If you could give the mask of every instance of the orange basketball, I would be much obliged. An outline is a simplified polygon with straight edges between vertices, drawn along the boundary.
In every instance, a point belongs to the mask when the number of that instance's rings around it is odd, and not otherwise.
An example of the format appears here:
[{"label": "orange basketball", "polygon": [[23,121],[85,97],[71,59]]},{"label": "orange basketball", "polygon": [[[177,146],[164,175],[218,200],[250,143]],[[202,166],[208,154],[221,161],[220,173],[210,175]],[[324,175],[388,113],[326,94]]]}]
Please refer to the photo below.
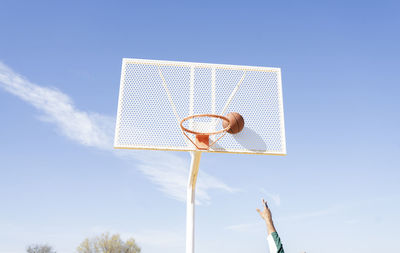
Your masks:
[{"label": "orange basketball", "polygon": [[[243,130],[244,124],[244,120],[242,116],[239,113],[235,112],[230,112],[232,113],[228,113],[225,117],[227,117],[229,120],[230,124],[230,128],[228,131],[229,133],[234,134],[238,133]],[[225,128],[228,126],[228,122],[227,122],[223,120],[222,123],[223,128]]]}]

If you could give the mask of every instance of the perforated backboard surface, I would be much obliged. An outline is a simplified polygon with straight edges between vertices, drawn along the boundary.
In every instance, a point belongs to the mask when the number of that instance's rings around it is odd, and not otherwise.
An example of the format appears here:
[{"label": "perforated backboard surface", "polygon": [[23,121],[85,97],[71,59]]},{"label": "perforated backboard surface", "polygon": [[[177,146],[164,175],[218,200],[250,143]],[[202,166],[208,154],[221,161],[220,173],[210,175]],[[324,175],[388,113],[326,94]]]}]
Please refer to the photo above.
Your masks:
[{"label": "perforated backboard surface", "polygon": [[[239,134],[227,134],[206,152],[216,152],[282,155],[286,154],[281,78],[280,68],[258,67],[199,63],[133,59],[123,59],[121,78],[114,148],[189,151],[197,149],[183,134],[179,124],[182,119],[188,116],[196,114],[214,114],[225,115],[230,112],[237,112],[243,116],[245,123],[244,129]],[[208,131],[216,131],[221,129],[221,121],[207,120],[203,122],[188,122],[188,126],[195,130]],[[219,136],[210,136],[210,143],[213,139]]]}]

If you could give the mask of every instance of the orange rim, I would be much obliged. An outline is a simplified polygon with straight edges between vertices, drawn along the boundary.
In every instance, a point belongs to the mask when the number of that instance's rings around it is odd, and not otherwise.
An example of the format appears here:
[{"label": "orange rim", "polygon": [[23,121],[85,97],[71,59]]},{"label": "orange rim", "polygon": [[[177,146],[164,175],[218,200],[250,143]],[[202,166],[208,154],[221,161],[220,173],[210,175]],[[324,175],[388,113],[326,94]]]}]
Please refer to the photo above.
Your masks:
[{"label": "orange rim", "polygon": [[[197,114],[199,115],[195,115],[189,116],[181,120],[180,125],[183,131],[193,134],[198,135],[213,135],[225,132],[229,130],[230,128],[230,122],[228,118],[220,115],[212,114]],[[201,117],[207,117],[218,118],[228,122],[228,126],[220,131],[212,132],[205,133],[193,131],[188,129],[183,126],[183,122],[193,118],[199,118]]]},{"label": "orange rim", "polygon": [[[195,115],[189,116],[181,120],[180,125],[183,131],[183,133],[197,149],[202,150],[207,150],[226,134],[226,133],[230,128],[230,123],[229,119],[225,117],[220,115],[210,114],[197,114],[199,115]],[[183,122],[193,118],[198,118],[200,117],[207,117],[218,118],[228,122],[228,126],[225,128],[219,131],[205,133],[193,131],[188,129],[183,126]],[[219,133],[224,133],[220,137],[210,144],[208,144],[209,136],[210,135],[221,134]],[[196,136],[196,140],[197,144],[186,134],[186,132],[197,135]]]}]

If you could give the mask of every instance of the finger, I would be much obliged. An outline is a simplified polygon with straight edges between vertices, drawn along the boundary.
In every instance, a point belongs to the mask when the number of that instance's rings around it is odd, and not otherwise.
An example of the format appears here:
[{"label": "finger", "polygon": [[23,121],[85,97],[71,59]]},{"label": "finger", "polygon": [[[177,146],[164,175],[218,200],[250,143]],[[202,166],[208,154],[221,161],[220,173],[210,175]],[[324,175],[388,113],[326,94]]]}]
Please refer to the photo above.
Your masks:
[{"label": "finger", "polygon": [[260,209],[257,208],[256,211],[261,215],[262,214],[260,210]]},{"label": "finger", "polygon": [[265,208],[268,208],[268,206],[267,202],[263,199],[262,200],[263,204]]}]

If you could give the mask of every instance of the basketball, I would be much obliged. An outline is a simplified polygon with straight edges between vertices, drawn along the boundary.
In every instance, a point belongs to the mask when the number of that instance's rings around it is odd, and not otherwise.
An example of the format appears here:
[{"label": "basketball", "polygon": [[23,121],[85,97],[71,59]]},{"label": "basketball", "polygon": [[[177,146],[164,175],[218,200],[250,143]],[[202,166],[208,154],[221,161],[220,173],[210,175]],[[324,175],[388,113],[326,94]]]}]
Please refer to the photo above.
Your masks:
[{"label": "basketball", "polygon": [[[232,113],[228,113],[225,117],[229,119],[230,124],[230,128],[228,131],[228,133],[234,134],[238,133],[243,130],[244,124],[244,120],[242,116],[239,113],[235,112],[230,112]],[[227,123],[224,119],[222,122],[223,129],[224,127],[225,129],[228,125],[228,121]]]}]

